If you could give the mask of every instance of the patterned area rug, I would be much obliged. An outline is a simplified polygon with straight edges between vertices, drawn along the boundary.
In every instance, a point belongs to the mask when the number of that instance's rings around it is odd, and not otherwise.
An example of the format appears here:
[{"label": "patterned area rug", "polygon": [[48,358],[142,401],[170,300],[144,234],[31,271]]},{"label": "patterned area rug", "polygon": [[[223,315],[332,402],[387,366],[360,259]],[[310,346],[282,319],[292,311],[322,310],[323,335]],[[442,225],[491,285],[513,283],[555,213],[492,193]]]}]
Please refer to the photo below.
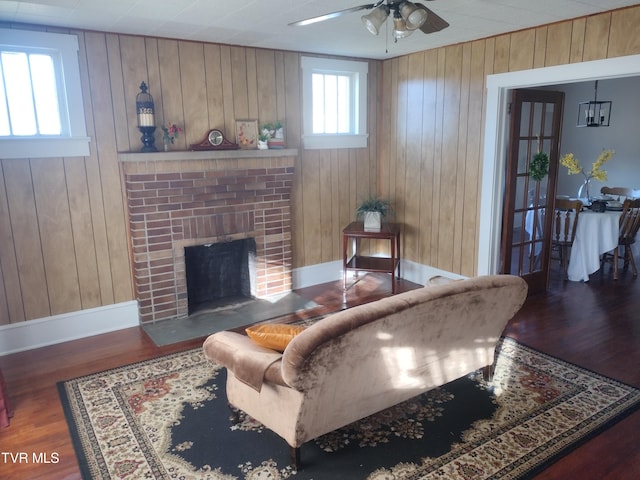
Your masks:
[{"label": "patterned area rug", "polygon": [[372,480],[411,479],[510,479],[530,477],[563,454],[640,406],[640,390],[529,349],[506,337],[502,343],[494,380],[487,384],[479,371],[308,443],[301,448],[303,467],[299,472],[288,466],[289,452],[285,442],[246,415],[236,427],[230,423],[225,391],[226,370],[205,360],[200,348],[60,383],[59,389],[84,479],[249,479],[253,480],[312,479],[368,479]]}]

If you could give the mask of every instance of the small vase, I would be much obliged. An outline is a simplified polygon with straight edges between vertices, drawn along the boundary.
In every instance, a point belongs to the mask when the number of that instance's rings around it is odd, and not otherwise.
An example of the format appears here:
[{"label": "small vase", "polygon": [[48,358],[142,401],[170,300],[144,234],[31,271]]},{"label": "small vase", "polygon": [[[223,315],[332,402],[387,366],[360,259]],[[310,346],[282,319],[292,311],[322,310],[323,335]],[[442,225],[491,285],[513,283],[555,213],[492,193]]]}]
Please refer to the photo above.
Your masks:
[{"label": "small vase", "polygon": [[579,199],[586,199],[589,204],[591,200],[590,191],[590,185],[591,179],[589,178],[590,179],[585,179],[585,180],[581,186],[580,186],[578,191],[578,195],[577,195]]},{"label": "small vase", "polygon": [[164,142],[164,151],[167,152],[169,151],[169,144],[168,142]]}]

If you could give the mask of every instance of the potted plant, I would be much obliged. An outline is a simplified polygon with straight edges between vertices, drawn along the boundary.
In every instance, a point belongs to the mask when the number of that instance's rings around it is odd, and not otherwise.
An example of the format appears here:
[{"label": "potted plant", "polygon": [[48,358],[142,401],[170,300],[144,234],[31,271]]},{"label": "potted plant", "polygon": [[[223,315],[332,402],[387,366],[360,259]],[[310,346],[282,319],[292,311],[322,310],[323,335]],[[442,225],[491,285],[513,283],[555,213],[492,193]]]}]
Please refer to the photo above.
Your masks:
[{"label": "potted plant", "polygon": [[364,231],[380,231],[381,227],[382,218],[391,212],[391,204],[389,200],[380,197],[376,195],[372,195],[360,203],[356,210],[356,218],[364,218]]},{"label": "potted plant", "polygon": [[278,120],[273,125],[274,134],[273,137],[279,139],[284,139],[284,133],[283,126],[282,122]]},{"label": "potted plant", "polygon": [[258,137],[258,149],[260,150],[264,150],[268,149],[268,145],[269,135],[268,135],[264,133],[260,133]]},{"label": "potted plant", "polygon": [[269,124],[270,128],[269,148],[278,149],[283,149],[285,141],[284,138],[284,130],[283,125],[281,121],[276,121],[272,124]]}]

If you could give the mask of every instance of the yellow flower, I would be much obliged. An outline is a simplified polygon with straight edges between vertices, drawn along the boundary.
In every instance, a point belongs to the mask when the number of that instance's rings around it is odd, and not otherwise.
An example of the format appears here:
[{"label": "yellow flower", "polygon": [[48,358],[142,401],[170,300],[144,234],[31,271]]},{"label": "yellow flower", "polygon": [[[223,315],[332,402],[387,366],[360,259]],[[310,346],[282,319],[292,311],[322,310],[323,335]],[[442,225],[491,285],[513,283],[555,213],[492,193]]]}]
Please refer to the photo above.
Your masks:
[{"label": "yellow flower", "polygon": [[582,173],[583,171],[582,167],[580,167],[578,162],[572,153],[565,154],[560,160],[561,165],[568,169],[568,174],[573,174]]},{"label": "yellow flower", "polygon": [[569,174],[571,175],[581,173],[584,175],[587,180],[594,178],[599,181],[607,181],[607,172],[601,168],[602,166],[611,159],[615,152],[612,150],[603,150],[600,154],[597,159],[592,165],[591,169],[588,174],[586,173],[572,153],[569,153],[563,156],[560,160],[561,165],[567,168]]}]

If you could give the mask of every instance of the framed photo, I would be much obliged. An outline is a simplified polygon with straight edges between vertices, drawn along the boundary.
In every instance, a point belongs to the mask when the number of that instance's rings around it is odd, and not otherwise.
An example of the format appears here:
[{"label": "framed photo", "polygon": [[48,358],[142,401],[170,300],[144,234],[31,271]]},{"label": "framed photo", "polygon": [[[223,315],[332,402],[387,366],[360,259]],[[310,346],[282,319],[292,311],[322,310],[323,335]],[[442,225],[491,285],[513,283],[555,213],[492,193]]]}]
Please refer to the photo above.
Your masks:
[{"label": "framed photo", "polygon": [[236,120],[236,137],[237,143],[240,149],[258,149],[258,120]]}]

